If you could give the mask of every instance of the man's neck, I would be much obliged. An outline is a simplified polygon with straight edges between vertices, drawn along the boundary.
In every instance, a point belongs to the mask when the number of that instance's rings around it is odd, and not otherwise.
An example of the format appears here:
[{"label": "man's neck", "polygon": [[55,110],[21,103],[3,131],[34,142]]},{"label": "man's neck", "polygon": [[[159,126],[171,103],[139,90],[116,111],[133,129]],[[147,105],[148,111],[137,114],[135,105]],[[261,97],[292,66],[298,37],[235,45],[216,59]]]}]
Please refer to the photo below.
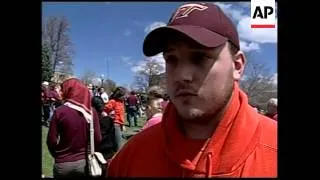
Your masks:
[{"label": "man's neck", "polygon": [[234,93],[233,92],[229,99],[227,104],[214,115],[210,117],[206,117],[211,119],[208,123],[204,124],[195,123],[191,122],[182,121],[182,129],[186,136],[192,139],[207,139],[211,137],[213,137],[212,136],[219,124],[222,119],[222,117],[230,104],[232,100],[233,96]]},{"label": "man's neck", "polygon": [[220,121],[221,117],[220,112],[223,112],[221,111],[217,114],[219,114],[212,118],[212,120],[205,124],[202,124],[190,122],[183,122],[182,125],[183,130],[186,136],[192,139],[206,139],[210,138],[215,131]]}]

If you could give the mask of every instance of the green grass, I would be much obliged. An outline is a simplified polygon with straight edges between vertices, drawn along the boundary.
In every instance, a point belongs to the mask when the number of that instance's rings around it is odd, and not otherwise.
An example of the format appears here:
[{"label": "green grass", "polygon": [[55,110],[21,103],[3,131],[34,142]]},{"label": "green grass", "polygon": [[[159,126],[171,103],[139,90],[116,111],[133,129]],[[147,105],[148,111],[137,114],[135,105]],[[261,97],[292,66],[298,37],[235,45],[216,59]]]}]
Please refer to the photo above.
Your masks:
[{"label": "green grass", "polygon": [[54,161],[53,157],[50,154],[47,147],[46,142],[47,135],[48,131],[48,128],[43,126],[42,129],[42,174],[43,174],[47,177],[53,177],[53,173],[52,173]]},{"label": "green grass", "polygon": [[[42,128],[42,174],[46,176],[47,177],[53,177],[53,171],[52,173],[53,168],[54,160],[52,156],[50,154],[47,147],[46,140],[47,138],[48,128],[44,126]],[[126,132],[124,132],[124,135],[127,136],[131,134],[135,134],[137,130],[141,129],[145,123],[145,118],[138,118],[138,127],[130,127],[132,128],[126,127]],[[125,121],[126,123],[128,122],[126,121]],[[125,142],[127,141],[126,139]]]}]

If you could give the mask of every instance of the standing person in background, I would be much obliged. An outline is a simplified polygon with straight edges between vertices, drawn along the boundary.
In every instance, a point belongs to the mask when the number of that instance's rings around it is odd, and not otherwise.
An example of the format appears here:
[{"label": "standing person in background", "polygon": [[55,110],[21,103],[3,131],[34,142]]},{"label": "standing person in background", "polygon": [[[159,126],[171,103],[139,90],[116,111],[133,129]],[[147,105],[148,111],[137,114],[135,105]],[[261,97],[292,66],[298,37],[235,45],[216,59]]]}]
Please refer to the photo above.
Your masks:
[{"label": "standing person in background", "polygon": [[172,15],[167,26],[155,29],[146,36],[143,45],[144,56],[151,57],[163,52],[166,70],[165,74],[168,93],[170,97],[170,101],[162,118],[161,122],[133,136],[111,161],[108,170],[108,177],[174,177],[241,178],[255,177],[274,178],[278,177],[277,158],[277,122],[255,112],[248,102],[248,96],[239,88],[239,82],[244,72],[246,61],[245,55],[240,49],[240,41],[237,30],[233,23],[219,7],[211,2],[205,3],[194,2],[182,4]]},{"label": "standing person in background", "polygon": [[59,92],[56,91],[56,87],[55,83],[51,82],[49,88],[47,96],[49,104],[49,109],[50,113],[49,114],[49,118],[47,120],[47,125],[49,125],[54,111],[56,107],[56,104],[60,101],[60,97]]},{"label": "standing person in background", "polygon": [[98,86],[93,86],[93,96],[100,96],[100,95],[98,91],[99,87],[98,89]]},{"label": "standing person in background", "polygon": [[267,107],[267,111],[266,116],[272,119],[277,121],[277,98],[271,98],[268,102]]},{"label": "standing person in background", "polygon": [[117,87],[110,97],[110,99],[106,105],[105,104],[104,110],[109,116],[113,118],[114,125],[115,129],[115,135],[117,146],[116,151],[117,151],[121,148],[122,144],[122,140],[124,128],[124,123],[125,125],[124,119],[124,115],[125,111],[124,106],[124,98],[126,94],[126,90],[122,87]]},{"label": "standing person in background", "polygon": [[55,91],[55,95],[56,101],[54,105],[56,109],[57,108],[61,105],[62,105],[62,98],[60,93],[61,91],[61,86],[58,84],[56,84],[54,89]]},{"label": "standing person in background", "polygon": [[91,97],[88,88],[77,79],[72,78],[63,82],[61,86],[61,95],[63,98],[64,104],[62,105],[54,111],[47,138],[47,145],[50,153],[55,161],[53,170],[54,178],[81,178],[86,177],[87,172],[86,169],[86,160],[89,149],[88,141],[89,143],[89,122],[93,120],[95,148],[99,150],[99,146],[101,139],[101,135],[100,131],[99,118],[96,110],[91,107]]},{"label": "standing person in background", "polygon": [[162,100],[161,104],[163,111],[167,105],[167,101],[165,100],[164,100],[165,96],[164,89],[162,87],[155,85],[157,86],[154,86],[150,87],[147,93],[148,93],[148,99],[159,98],[161,98],[163,101]]},{"label": "standing person in background", "polygon": [[152,86],[148,89],[147,94],[147,95],[149,99],[158,98],[162,98],[163,100],[164,94],[164,89],[159,86],[155,85],[156,86]]},{"label": "standing person in background", "polygon": [[163,99],[161,98],[154,98],[152,99],[148,99],[146,110],[147,121],[146,123],[141,130],[141,131],[153,126],[161,122],[162,118],[163,110],[164,110],[162,105]]},{"label": "standing person in background", "polygon": [[104,112],[103,111],[105,104],[100,96],[95,96],[94,98],[93,96],[91,103],[92,103],[92,107],[95,108],[99,116],[100,120],[100,128],[102,137],[100,145],[100,149],[97,151],[100,152],[104,157],[104,159],[108,160],[112,158],[114,154],[117,150],[117,145],[115,135],[115,130],[114,126],[113,119]]},{"label": "standing person in background", "polygon": [[88,87],[90,94],[91,98],[92,97],[94,96],[93,85],[91,84],[89,84]]},{"label": "standing person in background", "polygon": [[52,112],[56,109],[54,108],[58,107],[60,100],[61,102],[60,90],[61,90],[59,85],[54,83],[52,83],[50,87],[50,91],[51,97],[50,95],[51,105],[51,111],[52,111],[51,113],[54,113]]},{"label": "standing person in background", "polygon": [[141,95],[139,92],[136,97],[137,97],[138,101],[138,117],[141,118],[143,113],[142,112],[142,106]]},{"label": "standing person in background", "polygon": [[139,102],[138,98],[136,96],[134,91],[131,91],[129,97],[127,99],[127,105],[128,103],[127,108],[128,108],[127,113],[129,114],[127,114],[129,125],[129,127],[132,127],[133,122],[135,127],[137,127],[138,126],[137,121],[138,108]]},{"label": "standing person in background", "polygon": [[103,87],[99,87],[101,88],[98,88],[98,92],[100,97],[102,98],[104,103],[106,104],[109,100],[108,94],[106,93]]},{"label": "standing person in background", "polygon": [[50,100],[49,95],[50,97],[49,83],[46,81],[45,80],[42,84],[41,88],[42,92],[42,105],[43,121],[44,125],[48,126],[48,121],[50,117]]}]

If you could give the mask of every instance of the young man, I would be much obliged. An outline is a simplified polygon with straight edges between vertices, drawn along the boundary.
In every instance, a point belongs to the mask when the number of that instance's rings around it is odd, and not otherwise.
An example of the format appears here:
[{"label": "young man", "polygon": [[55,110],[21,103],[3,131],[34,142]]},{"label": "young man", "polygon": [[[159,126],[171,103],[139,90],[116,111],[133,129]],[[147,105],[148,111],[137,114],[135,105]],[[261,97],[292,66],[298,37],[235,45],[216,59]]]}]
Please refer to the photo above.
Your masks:
[{"label": "young man", "polygon": [[138,126],[137,122],[138,124],[137,114],[138,116],[138,107],[139,101],[134,91],[131,91],[129,96],[126,101],[127,101],[127,119],[129,123],[129,127],[132,127],[134,122],[134,126],[136,127]]},{"label": "young man", "polygon": [[194,3],[181,6],[172,16],[167,26],[156,29],[147,36],[144,42],[143,49],[145,56],[152,56],[163,52],[166,63],[167,88],[170,100],[160,123],[134,136],[113,159],[108,169],[108,175],[112,177],[229,177],[277,177],[277,122],[259,114],[249,105],[247,96],[240,89],[238,84],[243,72],[246,59],[244,55],[240,50],[238,34],[230,19],[215,5],[211,3]]}]

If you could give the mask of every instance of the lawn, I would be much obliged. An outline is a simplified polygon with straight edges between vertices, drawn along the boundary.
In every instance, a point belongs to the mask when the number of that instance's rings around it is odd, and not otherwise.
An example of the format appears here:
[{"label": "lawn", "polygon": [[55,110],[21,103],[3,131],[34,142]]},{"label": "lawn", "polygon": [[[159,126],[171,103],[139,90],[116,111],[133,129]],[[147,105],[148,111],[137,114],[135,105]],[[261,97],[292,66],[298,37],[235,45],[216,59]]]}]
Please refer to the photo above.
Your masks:
[{"label": "lawn", "polygon": [[52,171],[53,167],[53,165],[54,161],[48,150],[46,143],[47,134],[48,132],[48,128],[44,126],[42,128],[42,174],[43,174],[47,177],[53,177]]},{"label": "lawn", "polygon": [[[48,128],[44,126],[42,128],[42,174],[46,176],[47,177],[53,177],[53,172],[52,172],[54,161],[48,150],[46,143],[47,134],[48,132]],[[138,130],[143,126],[145,122],[145,118],[138,118],[138,127],[130,127],[132,128],[126,127],[126,131],[124,134],[126,137],[132,134],[135,134],[137,130]]]}]

